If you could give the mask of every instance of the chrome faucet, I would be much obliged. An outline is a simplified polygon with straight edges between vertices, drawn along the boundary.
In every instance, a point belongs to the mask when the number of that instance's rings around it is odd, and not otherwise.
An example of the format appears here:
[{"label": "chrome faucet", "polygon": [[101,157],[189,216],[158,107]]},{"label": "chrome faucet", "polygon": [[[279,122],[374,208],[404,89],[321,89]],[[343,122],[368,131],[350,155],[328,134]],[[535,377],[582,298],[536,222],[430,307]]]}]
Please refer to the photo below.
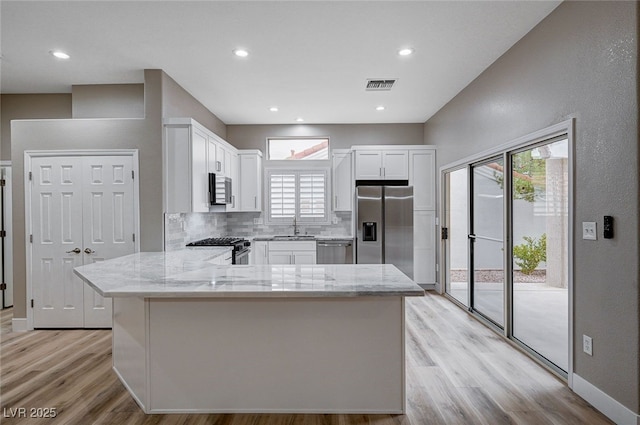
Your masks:
[{"label": "chrome faucet", "polygon": [[297,218],[294,216],[293,224],[294,228],[294,235],[299,235],[299,229],[297,225]]}]

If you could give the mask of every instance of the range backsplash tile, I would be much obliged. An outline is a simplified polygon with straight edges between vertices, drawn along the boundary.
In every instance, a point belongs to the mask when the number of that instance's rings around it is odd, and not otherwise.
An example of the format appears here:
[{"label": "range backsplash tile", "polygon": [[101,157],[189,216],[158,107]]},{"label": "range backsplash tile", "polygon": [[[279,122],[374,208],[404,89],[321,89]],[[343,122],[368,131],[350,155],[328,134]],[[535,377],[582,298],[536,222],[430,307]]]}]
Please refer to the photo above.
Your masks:
[{"label": "range backsplash tile", "polygon": [[[294,231],[293,225],[270,225],[264,224],[264,216],[260,213],[177,213],[173,214],[165,214],[165,251],[171,251],[181,249],[189,242],[209,237],[233,236],[246,237],[277,235],[292,235]],[[332,220],[336,223],[325,225],[298,225],[300,234],[305,234],[317,236],[347,236],[352,234],[350,212],[332,213]]]}]

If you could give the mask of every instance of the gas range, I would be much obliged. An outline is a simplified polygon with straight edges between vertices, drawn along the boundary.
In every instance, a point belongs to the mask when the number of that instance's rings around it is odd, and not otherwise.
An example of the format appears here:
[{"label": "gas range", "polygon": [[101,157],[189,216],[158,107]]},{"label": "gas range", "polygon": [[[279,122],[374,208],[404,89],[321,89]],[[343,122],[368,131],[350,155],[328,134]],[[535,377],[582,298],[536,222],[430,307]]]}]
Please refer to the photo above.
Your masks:
[{"label": "gas range", "polygon": [[229,246],[233,248],[232,264],[248,264],[248,256],[250,249],[251,242],[242,238],[230,237],[216,237],[214,238],[207,238],[189,243],[185,246],[193,247],[202,246],[200,247],[209,246]]}]

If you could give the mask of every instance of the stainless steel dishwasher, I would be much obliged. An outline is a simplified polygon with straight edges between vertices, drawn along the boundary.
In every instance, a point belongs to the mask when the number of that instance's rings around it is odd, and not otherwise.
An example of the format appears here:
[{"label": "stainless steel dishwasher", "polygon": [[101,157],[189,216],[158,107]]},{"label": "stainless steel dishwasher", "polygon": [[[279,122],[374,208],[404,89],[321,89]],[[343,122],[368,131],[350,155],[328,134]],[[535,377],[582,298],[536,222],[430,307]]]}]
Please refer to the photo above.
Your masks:
[{"label": "stainless steel dishwasher", "polygon": [[341,240],[317,240],[316,248],[317,258],[317,264],[353,264],[353,240],[349,239],[343,239]]}]

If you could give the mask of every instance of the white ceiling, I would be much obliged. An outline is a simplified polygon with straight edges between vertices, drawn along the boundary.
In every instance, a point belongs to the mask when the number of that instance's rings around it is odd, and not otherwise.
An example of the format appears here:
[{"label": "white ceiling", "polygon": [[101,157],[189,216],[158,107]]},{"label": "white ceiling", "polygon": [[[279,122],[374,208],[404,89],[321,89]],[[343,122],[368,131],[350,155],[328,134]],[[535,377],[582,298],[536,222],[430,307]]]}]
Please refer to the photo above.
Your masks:
[{"label": "white ceiling", "polygon": [[[1,93],[53,93],[70,92],[72,84],[129,83],[143,82],[143,69],[162,69],[227,124],[263,124],[292,123],[299,116],[309,123],[423,123],[443,106],[554,9],[561,1],[256,1],[197,1],[193,2],[147,1],[42,1],[4,1],[0,2],[2,60]],[[391,92],[364,92],[367,78],[398,78]],[[59,48],[72,56],[66,61],[53,58],[48,52]],[[251,56],[241,59],[231,53],[236,46],[248,49]],[[416,53],[409,57],[398,57],[397,50],[405,46],[413,47]],[[267,110],[274,105],[279,107],[277,114]],[[385,105],[385,111],[375,111],[377,105]]]}]

